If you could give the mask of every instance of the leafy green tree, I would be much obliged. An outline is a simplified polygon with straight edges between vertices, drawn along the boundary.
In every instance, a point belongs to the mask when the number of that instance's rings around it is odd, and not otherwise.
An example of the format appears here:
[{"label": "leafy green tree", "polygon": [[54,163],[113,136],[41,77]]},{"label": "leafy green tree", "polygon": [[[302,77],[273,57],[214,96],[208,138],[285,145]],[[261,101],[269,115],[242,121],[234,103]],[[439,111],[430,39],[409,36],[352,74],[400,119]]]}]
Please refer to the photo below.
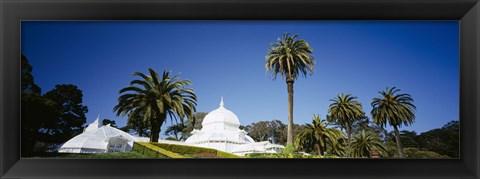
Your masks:
[{"label": "leafy green tree", "polygon": [[41,92],[41,88],[37,85],[34,82],[34,78],[32,74],[32,67],[29,63],[28,59],[22,54],[21,57],[21,86],[22,94],[28,94],[26,93],[33,94],[39,96],[40,96]]},{"label": "leafy green tree", "polygon": [[[279,120],[273,119],[275,120],[270,121],[268,126],[269,126],[271,134],[269,141],[272,143],[277,144],[282,144],[282,145],[286,144],[287,140],[287,135],[285,135],[288,129],[286,125]],[[293,128],[294,136],[299,133],[296,131],[301,129],[298,129],[299,125],[294,125]]]},{"label": "leafy green tree", "polygon": [[374,120],[374,123],[385,127],[388,124],[394,128],[394,131],[396,140],[397,148],[400,158],[405,158],[405,156],[400,138],[400,134],[398,128],[402,126],[402,124],[406,126],[413,124],[415,119],[415,112],[416,108],[413,104],[413,100],[409,94],[403,93],[397,94],[400,90],[395,87],[389,89],[387,86],[386,90],[378,92],[382,95],[382,98],[374,98],[371,104],[372,108],[371,114]]},{"label": "leafy green tree", "polygon": [[451,121],[446,124],[441,128],[435,129],[422,133],[417,137],[418,139],[419,148],[420,148],[435,152],[442,155],[447,155],[453,158],[459,158],[459,143],[460,139],[459,132],[459,121]]},{"label": "leafy green tree", "polygon": [[28,59],[22,54],[21,57],[21,113],[22,121],[21,130],[22,156],[29,156],[33,155],[35,145],[40,139],[41,134],[40,129],[45,125],[43,120],[38,119],[53,119],[57,118],[57,114],[53,107],[52,102],[45,100],[41,95],[41,89],[35,84],[33,75],[32,74],[32,67],[29,63]]},{"label": "leafy green tree", "polygon": [[327,153],[330,154],[337,156],[347,156],[347,151],[350,150],[347,143],[348,141],[343,138],[338,138],[337,141],[337,143],[327,143]]},{"label": "leafy green tree", "polygon": [[385,155],[387,149],[385,147],[379,136],[371,132],[365,132],[365,130],[363,130],[360,134],[353,137],[352,146],[352,156],[355,157],[371,157],[371,151],[376,150]]},{"label": "leafy green tree", "polygon": [[36,146],[41,146],[48,147],[52,144],[58,144],[66,141],[82,131],[82,126],[86,121],[85,114],[88,110],[87,106],[82,105],[82,101],[83,95],[81,90],[74,85],[62,84],[64,85],[56,85],[54,89],[41,96],[41,88],[34,83],[34,78],[31,72],[33,68],[29,63],[26,57],[22,53],[21,60],[21,109],[22,123],[21,127],[22,149],[22,156],[28,157],[34,155],[34,152],[45,152],[45,148],[39,148]]},{"label": "leafy green tree", "polygon": [[187,126],[185,124],[181,123],[176,123],[178,124],[174,124],[166,128],[165,133],[165,135],[170,136],[174,135],[173,136],[176,140],[177,141],[181,141],[187,138],[185,136],[184,134],[187,134],[186,130]]},{"label": "leafy green tree", "polygon": [[345,95],[342,93],[329,101],[333,102],[331,103],[328,110],[329,116],[329,120],[334,121],[339,125],[346,130],[348,142],[348,146],[352,145],[351,135],[352,137],[352,126],[355,121],[365,118],[365,114],[363,111],[361,103],[355,100],[358,98],[349,94]]},{"label": "leafy green tree", "polygon": [[88,111],[88,107],[82,104],[83,102],[83,94],[81,90],[76,86],[71,84],[62,84],[54,86],[56,87],[44,95],[45,98],[55,102],[55,108],[60,115],[56,122],[56,126],[53,128],[49,128],[47,133],[51,134],[56,137],[50,137],[52,143],[61,143],[65,142],[83,131],[83,126],[86,122],[86,117],[85,115]]},{"label": "leafy green tree", "polygon": [[188,80],[181,80],[176,76],[170,76],[170,72],[164,71],[161,78],[153,69],[149,69],[150,76],[137,72],[132,75],[141,77],[141,79],[131,81],[130,86],[124,88],[119,91],[121,95],[118,99],[118,103],[113,110],[117,112],[117,116],[121,115],[124,116],[128,114],[128,121],[137,120],[143,121],[143,124],[148,123],[150,126],[150,142],[158,142],[161,126],[169,115],[171,120],[178,122],[178,117],[182,122],[185,117],[191,118],[196,109],[195,107],[197,99],[193,89],[186,87],[192,83]]},{"label": "leafy green tree", "polygon": [[[400,132],[400,138],[405,149],[404,150],[407,158],[424,158],[427,156],[433,156],[432,158],[437,158],[440,156],[447,156],[453,158],[459,158],[459,121],[452,121],[440,128],[430,130],[419,135],[418,135],[413,131],[406,131],[404,130]],[[396,141],[394,131],[388,133],[386,142],[387,152],[389,157],[398,157],[397,148],[395,142]],[[407,151],[408,147],[410,151],[410,155]],[[417,156],[421,154],[425,156]],[[446,157],[439,157],[444,158]]]},{"label": "leafy green tree", "polygon": [[[174,134],[171,132],[176,132],[175,136],[177,136],[177,140],[181,141],[185,140],[189,137],[191,136],[191,132],[195,129],[201,129],[203,120],[208,113],[202,112],[197,112],[199,113],[194,113],[192,118],[186,118],[183,123],[175,124],[174,125],[169,127],[178,128],[175,130],[170,129],[170,130],[169,134],[166,131],[166,135],[171,135]],[[168,127],[167,130],[169,130]]]},{"label": "leafy green tree", "polygon": [[36,144],[40,143],[44,143],[55,133],[48,133],[50,129],[56,129],[56,122],[60,115],[55,108],[56,104],[52,101],[40,96],[29,93],[22,93],[21,104],[21,123],[21,153],[23,157],[27,157],[31,156],[36,152],[41,152],[45,149],[39,149],[35,147]]},{"label": "leafy green tree", "polygon": [[197,112],[199,113],[194,113],[192,118],[186,118],[183,123],[180,123],[174,124],[166,128],[165,135],[169,136],[173,138],[177,141],[183,141],[187,139],[187,138],[191,136],[191,132],[195,129],[201,129],[203,120],[208,113],[202,112]]},{"label": "leafy green tree", "polygon": [[274,120],[270,121],[261,121],[245,126],[244,129],[255,141],[269,141],[273,143],[280,144],[285,144],[286,142],[286,132],[287,128],[285,124],[278,120]]},{"label": "leafy green tree", "polygon": [[150,124],[149,122],[145,122],[141,119],[143,119],[143,117],[140,112],[139,115],[135,116],[131,116],[132,120],[127,120],[127,125],[119,129],[128,133],[132,133],[141,137],[149,137],[150,135]]},{"label": "leafy green tree", "polygon": [[267,141],[272,135],[271,129],[269,129],[268,122],[269,121],[260,121],[258,122],[250,124],[252,125],[247,125],[245,129],[249,136],[256,141]]},{"label": "leafy green tree", "polygon": [[306,129],[299,134],[295,141],[295,145],[297,149],[307,149],[311,148],[316,147],[318,155],[323,155],[327,150],[327,145],[329,144],[334,147],[339,145],[338,144],[339,139],[343,139],[345,137],[343,132],[338,129],[334,128],[328,128],[328,124],[326,120],[320,120],[319,115],[314,115],[313,118],[312,124],[306,124]]},{"label": "leafy green tree", "polygon": [[109,123],[111,127],[118,128],[118,126],[116,124],[115,120],[111,120],[106,118],[102,120],[102,125],[109,125]]},{"label": "leafy green tree", "polygon": [[400,131],[400,139],[402,142],[403,147],[418,148],[420,147],[418,143],[418,137],[419,137],[415,131],[411,131],[404,130]]},{"label": "leafy green tree", "polygon": [[209,113],[203,112],[198,112],[194,114],[192,120],[189,120],[188,127],[190,130],[188,131],[192,131],[194,129],[200,129],[202,128],[202,124],[203,120],[206,116]]},{"label": "leafy green tree", "polygon": [[309,44],[305,40],[301,39],[297,39],[298,35],[290,36],[290,33],[285,33],[282,38],[277,40],[277,42],[271,43],[269,47],[269,51],[265,58],[266,59],[266,63],[265,67],[267,71],[272,71],[272,77],[274,80],[279,73],[286,80],[288,91],[288,123],[287,144],[293,144],[294,137],[293,130],[293,93],[294,95],[293,86],[294,82],[301,73],[304,76],[306,76],[307,72],[312,76],[314,70],[315,60],[313,56],[313,51]]},{"label": "leafy green tree", "polygon": [[368,119],[370,118],[366,117],[365,118],[355,121],[352,125],[352,135],[360,135],[363,130],[366,132],[371,132],[375,134],[380,137],[382,141],[385,141],[386,139],[387,132],[383,127],[373,123]]}]

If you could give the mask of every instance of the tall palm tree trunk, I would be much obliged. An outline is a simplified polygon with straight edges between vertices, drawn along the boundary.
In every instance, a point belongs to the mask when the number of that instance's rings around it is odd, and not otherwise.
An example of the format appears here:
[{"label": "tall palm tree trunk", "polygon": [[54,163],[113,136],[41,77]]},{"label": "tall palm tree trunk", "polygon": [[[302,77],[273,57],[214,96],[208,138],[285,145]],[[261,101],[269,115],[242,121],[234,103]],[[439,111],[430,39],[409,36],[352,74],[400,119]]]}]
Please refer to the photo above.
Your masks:
[{"label": "tall palm tree trunk", "polygon": [[352,150],[351,143],[352,143],[351,138],[351,128],[348,124],[346,127],[346,128],[348,144],[347,156],[350,157],[352,157],[351,152],[352,154]]},{"label": "tall palm tree trunk", "polygon": [[[325,143],[322,153],[322,154],[325,158],[326,155],[327,149],[327,144]],[[328,141],[327,140],[324,136],[324,141]],[[332,145],[332,147],[333,147],[333,146]]]},{"label": "tall palm tree trunk", "polygon": [[294,81],[289,77],[287,77],[288,96],[288,122],[287,141],[287,145],[293,145],[293,106],[293,93],[294,93],[293,89],[293,85]]},{"label": "tall palm tree trunk", "polygon": [[319,156],[323,155],[321,153],[321,148],[320,144],[317,144],[317,151]]},{"label": "tall palm tree trunk", "polygon": [[347,125],[346,129],[348,140],[348,144],[350,147],[352,142],[351,139],[351,127]]},{"label": "tall palm tree trunk", "polygon": [[403,151],[403,147],[401,142],[400,139],[400,135],[398,129],[396,125],[392,126],[394,127],[395,139],[396,139],[398,154],[399,152],[399,157],[401,158],[405,158],[405,155]]},{"label": "tall palm tree trunk", "polygon": [[150,135],[150,142],[158,142],[160,130],[160,123],[156,122],[153,122],[156,120],[150,120],[151,124]]}]

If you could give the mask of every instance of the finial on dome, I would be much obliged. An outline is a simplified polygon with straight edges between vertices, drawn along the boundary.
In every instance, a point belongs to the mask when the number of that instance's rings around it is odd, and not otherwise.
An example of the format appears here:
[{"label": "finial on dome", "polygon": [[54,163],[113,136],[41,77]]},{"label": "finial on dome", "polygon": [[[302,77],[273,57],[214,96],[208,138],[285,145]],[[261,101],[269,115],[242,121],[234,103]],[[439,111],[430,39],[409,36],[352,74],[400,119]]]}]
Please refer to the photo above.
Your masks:
[{"label": "finial on dome", "polygon": [[223,96],[221,98],[220,106],[223,107],[224,107]]},{"label": "finial on dome", "polygon": [[104,125],[100,122],[99,121],[99,115],[98,113],[97,120],[96,118],[95,123],[97,123],[97,128],[99,128],[103,126]]}]

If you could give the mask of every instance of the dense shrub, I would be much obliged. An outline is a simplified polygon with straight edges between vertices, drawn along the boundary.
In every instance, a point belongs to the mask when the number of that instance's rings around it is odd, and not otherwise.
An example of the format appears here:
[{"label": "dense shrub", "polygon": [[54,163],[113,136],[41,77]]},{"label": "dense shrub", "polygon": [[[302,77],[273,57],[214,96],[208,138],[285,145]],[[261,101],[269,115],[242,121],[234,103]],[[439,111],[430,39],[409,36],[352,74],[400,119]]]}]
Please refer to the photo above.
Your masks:
[{"label": "dense shrub", "polygon": [[295,147],[291,144],[290,144],[286,145],[286,147],[282,150],[282,154],[288,155],[289,154],[293,154],[295,151]]},{"label": "dense shrub", "polygon": [[404,148],[404,151],[408,159],[409,158],[451,158],[448,156],[439,154],[435,152],[431,151],[426,151],[420,150],[416,148]]},{"label": "dense shrub", "polygon": [[199,154],[195,154],[194,157],[197,158],[222,158],[214,154],[208,153],[197,153]]},{"label": "dense shrub", "polygon": [[148,156],[152,158],[185,158],[185,156],[183,156],[177,153],[175,153],[160,147],[147,142],[135,142],[132,150],[136,151],[144,155]]},{"label": "dense shrub", "polygon": [[156,146],[164,149],[169,151],[181,154],[193,154],[206,153],[213,154],[221,158],[240,158],[239,156],[229,153],[213,149],[206,148],[200,147],[187,146],[181,145],[167,144],[155,143],[151,143]]},{"label": "dense shrub", "polygon": [[297,153],[291,153],[287,154],[281,153],[251,153],[246,155],[247,158],[340,158],[337,156],[324,156],[326,157],[315,155],[309,155],[309,156]]}]

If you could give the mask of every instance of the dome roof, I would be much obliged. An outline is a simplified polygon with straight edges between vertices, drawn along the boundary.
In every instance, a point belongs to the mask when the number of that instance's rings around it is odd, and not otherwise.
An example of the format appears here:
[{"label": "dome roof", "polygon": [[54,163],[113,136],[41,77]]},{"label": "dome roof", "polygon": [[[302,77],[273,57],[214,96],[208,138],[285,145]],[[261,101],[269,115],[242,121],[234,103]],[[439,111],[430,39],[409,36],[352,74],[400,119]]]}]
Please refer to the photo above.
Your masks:
[{"label": "dome roof", "polygon": [[97,129],[103,126],[101,124],[99,121],[99,114],[95,121],[87,126],[84,130],[84,132],[92,131]]},{"label": "dome roof", "polygon": [[113,137],[120,137],[125,139],[128,141],[128,145],[127,149],[131,149],[135,140],[131,135],[125,132],[118,129],[114,128],[109,125],[106,125],[99,128],[86,131],[85,132],[74,137],[65,143],[60,147],[59,152],[76,153],[94,153],[103,152],[107,149],[108,140]]},{"label": "dome roof", "polygon": [[232,112],[224,107],[223,96],[220,103],[220,107],[212,111],[206,115],[202,123],[202,127],[204,128],[208,128],[208,126],[214,125],[223,124],[225,128],[239,129],[240,123],[238,117]]}]

